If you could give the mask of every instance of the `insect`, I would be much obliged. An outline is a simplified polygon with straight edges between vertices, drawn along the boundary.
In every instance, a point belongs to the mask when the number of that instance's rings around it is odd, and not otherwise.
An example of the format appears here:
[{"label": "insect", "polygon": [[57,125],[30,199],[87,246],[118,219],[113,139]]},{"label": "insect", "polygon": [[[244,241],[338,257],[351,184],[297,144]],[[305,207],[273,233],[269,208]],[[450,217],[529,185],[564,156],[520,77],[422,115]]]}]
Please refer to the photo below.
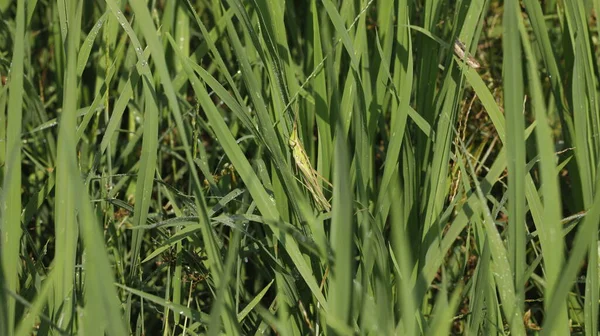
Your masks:
[{"label": "insect", "polygon": [[321,179],[331,186],[331,184],[321,177],[316,170],[314,170],[306,153],[299,139],[297,128],[297,122],[294,121],[292,133],[290,135],[288,143],[292,151],[292,155],[298,169],[301,173],[305,182],[307,188],[313,197],[313,198],[321,210],[330,211],[332,206],[324,195],[319,179]]},{"label": "insect", "polygon": [[480,63],[474,58],[466,52],[466,47],[460,40],[456,39],[454,45],[454,51],[457,56],[458,57],[462,60],[470,67],[474,69],[476,69],[480,68]]}]

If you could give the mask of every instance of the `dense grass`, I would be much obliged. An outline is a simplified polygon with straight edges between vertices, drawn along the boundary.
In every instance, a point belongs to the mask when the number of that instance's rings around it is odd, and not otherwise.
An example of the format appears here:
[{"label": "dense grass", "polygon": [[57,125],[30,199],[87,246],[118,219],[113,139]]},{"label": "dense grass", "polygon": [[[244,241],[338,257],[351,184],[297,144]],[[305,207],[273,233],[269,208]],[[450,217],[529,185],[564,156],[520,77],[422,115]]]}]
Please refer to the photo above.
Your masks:
[{"label": "dense grass", "polygon": [[[182,334],[389,335],[597,334],[599,314],[600,128],[598,21],[600,1],[476,0],[310,0],[50,1],[0,0],[0,166],[1,194],[0,335],[178,335]],[[456,38],[482,66],[476,69],[453,51]],[[295,127],[310,164],[289,142]]]}]

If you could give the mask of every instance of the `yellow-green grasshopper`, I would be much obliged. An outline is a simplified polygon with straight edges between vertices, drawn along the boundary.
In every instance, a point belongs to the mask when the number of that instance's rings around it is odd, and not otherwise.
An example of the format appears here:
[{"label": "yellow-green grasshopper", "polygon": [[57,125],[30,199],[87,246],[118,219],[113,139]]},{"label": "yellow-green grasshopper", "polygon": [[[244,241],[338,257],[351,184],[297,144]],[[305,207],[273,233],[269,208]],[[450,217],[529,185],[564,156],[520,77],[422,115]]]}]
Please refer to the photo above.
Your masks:
[{"label": "yellow-green grasshopper", "polygon": [[305,182],[305,184],[317,204],[322,210],[329,211],[331,210],[331,205],[323,193],[322,187],[318,180],[321,179],[329,185],[332,185],[326,180],[315,170],[314,170],[298,136],[297,123],[298,122],[294,121],[293,128],[289,138],[288,143],[292,151],[292,155],[298,169],[301,173]]}]

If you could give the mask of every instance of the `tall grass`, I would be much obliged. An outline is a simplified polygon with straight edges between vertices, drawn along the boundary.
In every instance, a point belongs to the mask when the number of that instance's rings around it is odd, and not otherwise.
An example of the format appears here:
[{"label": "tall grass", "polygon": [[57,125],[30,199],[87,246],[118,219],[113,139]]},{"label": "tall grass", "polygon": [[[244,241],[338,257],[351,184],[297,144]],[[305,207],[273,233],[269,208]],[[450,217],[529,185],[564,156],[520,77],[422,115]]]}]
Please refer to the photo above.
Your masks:
[{"label": "tall grass", "polygon": [[[0,165],[2,209],[0,215],[0,335],[174,335],[178,334],[387,335],[598,334],[599,302],[598,227],[600,216],[598,65],[598,1],[393,0],[227,1],[0,1]],[[319,182],[305,184],[287,142],[295,126]],[[476,69],[453,51],[456,38],[482,66]],[[314,200],[319,186],[333,206],[329,212]]]}]

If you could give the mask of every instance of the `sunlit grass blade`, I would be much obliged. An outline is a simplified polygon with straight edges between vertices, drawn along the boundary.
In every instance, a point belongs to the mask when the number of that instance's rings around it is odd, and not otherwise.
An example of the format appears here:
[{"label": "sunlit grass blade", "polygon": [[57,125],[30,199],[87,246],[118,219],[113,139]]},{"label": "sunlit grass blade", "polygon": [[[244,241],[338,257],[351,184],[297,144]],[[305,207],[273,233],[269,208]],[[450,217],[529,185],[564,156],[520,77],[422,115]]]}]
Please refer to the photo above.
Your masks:
[{"label": "sunlit grass blade", "polygon": [[507,124],[507,133],[506,142],[508,162],[507,166],[508,178],[509,207],[508,246],[509,259],[516,290],[516,300],[514,309],[523,311],[524,303],[524,271],[526,266],[525,247],[525,231],[524,226],[526,207],[525,192],[525,149],[523,105],[524,97],[523,89],[521,43],[518,27],[518,16],[521,15],[518,2],[514,0],[507,1],[503,18],[504,22],[503,48],[505,53],[503,61],[504,102]]}]

